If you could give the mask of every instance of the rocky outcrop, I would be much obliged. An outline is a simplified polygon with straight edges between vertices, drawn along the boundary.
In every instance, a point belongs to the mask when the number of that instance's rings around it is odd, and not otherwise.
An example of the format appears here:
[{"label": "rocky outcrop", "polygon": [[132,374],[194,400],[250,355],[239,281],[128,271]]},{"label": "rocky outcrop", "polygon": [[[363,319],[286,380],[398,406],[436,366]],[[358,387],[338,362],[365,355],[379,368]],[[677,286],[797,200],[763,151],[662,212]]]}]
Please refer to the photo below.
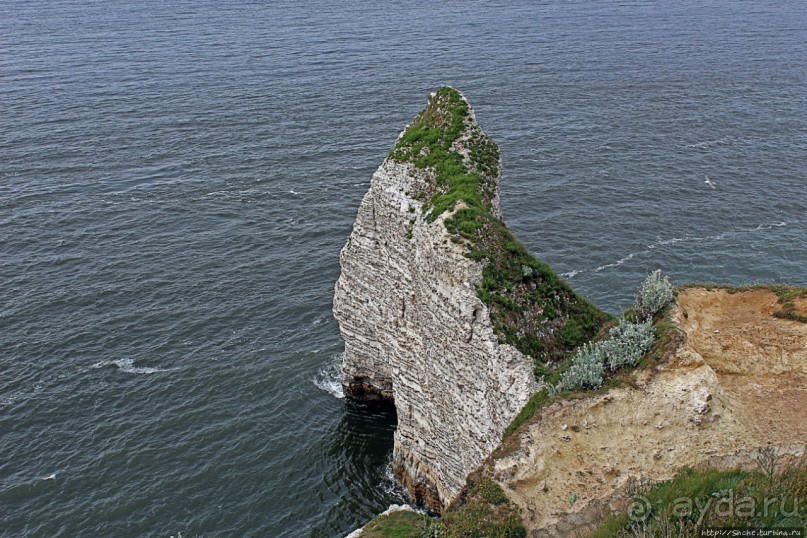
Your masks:
[{"label": "rocky outcrop", "polygon": [[755,467],[760,448],[773,448],[782,459],[804,455],[807,436],[807,324],[774,317],[778,297],[770,290],[758,289],[736,292],[691,288],[681,291],[669,319],[677,331],[679,343],[659,362],[649,362],[633,374],[631,382],[590,397],[555,401],[516,433],[516,449],[492,463],[494,474],[511,500],[519,507],[530,536],[561,537],[589,533],[606,515],[625,512],[631,497],[625,493],[632,483],[669,480],[682,467],[710,466],[720,468]]},{"label": "rocky outcrop", "polygon": [[[596,329],[568,312],[593,312],[545,267],[530,257],[501,224],[498,190],[501,174],[498,149],[480,129],[466,100],[455,90],[445,87],[431,97],[429,105],[401,135],[394,151],[379,167],[360,206],[353,230],[340,255],[341,273],[335,288],[334,311],[345,345],[343,384],[346,396],[361,399],[393,399],[399,421],[394,440],[393,471],[418,501],[438,511],[457,497],[468,475],[498,446],[503,431],[537,388],[534,359],[518,349],[540,348],[563,328],[579,329],[584,338]],[[509,329],[517,321],[522,329]]]}]

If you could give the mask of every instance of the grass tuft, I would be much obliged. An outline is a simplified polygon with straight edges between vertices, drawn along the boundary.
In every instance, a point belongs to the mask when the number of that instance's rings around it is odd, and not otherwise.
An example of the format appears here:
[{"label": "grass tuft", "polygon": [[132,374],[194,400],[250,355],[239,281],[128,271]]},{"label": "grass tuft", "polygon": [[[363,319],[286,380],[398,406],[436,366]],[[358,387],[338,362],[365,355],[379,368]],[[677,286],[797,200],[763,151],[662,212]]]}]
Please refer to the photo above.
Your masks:
[{"label": "grass tuft", "polygon": [[508,498],[501,487],[487,474],[491,471],[483,467],[469,476],[459,499],[446,509],[442,516],[443,536],[452,538],[469,537],[522,538],[527,536],[518,509]]},{"label": "grass tuft", "polygon": [[743,528],[754,527],[764,529],[780,527],[807,530],[807,507],[803,503],[807,490],[807,460],[803,457],[784,468],[777,476],[764,470],[749,471],[740,469],[726,470],[685,468],[679,471],[672,480],[654,484],[641,485],[632,491],[634,502],[628,512],[607,518],[588,538],[637,537],[660,537],[675,536],[683,538],[701,537],[704,528]]},{"label": "grass tuft", "polygon": [[362,538],[421,538],[425,530],[429,525],[430,518],[422,514],[407,510],[401,510],[377,517],[365,526],[361,534]]}]

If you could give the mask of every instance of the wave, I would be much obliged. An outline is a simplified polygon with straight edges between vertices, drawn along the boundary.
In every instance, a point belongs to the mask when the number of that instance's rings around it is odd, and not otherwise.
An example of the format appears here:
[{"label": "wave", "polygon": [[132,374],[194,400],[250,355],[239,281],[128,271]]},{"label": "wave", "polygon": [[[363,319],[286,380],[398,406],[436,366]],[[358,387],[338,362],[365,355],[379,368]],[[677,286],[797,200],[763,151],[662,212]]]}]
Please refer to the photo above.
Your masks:
[{"label": "wave", "polygon": [[344,353],[338,353],[331,356],[329,362],[322,366],[313,380],[314,385],[326,392],[339,399],[344,399],[344,394],[341,382],[341,364],[343,359]]},{"label": "wave", "polygon": [[411,503],[411,507],[417,512],[426,515],[427,513],[424,507],[416,505],[406,489],[395,477],[392,465],[392,452],[390,452],[386,458],[383,477],[379,486],[389,498],[393,499],[396,504]]},{"label": "wave", "polygon": [[728,145],[740,139],[736,137],[725,136],[720,138],[712,140],[707,140],[686,144],[682,147],[689,148],[697,148],[699,149],[722,145]]},{"label": "wave", "polygon": [[135,367],[133,359],[118,359],[120,360],[107,361],[103,361],[96,363],[91,366],[92,369],[97,369],[115,365],[121,372],[132,374],[151,374],[178,370],[178,368],[162,368],[140,367]]},{"label": "wave", "polygon": [[640,251],[631,253],[612,263],[604,264],[592,269],[576,269],[560,274],[565,278],[570,279],[579,274],[589,272],[597,273],[609,268],[617,267],[631,260],[636,256],[648,253],[658,247],[676,244],[676,243],[689,242],[719,241],[729,236],[739,235],[773,229],[771,228],[785,227],[789,223],[782,221],[770,223],[764,223],[752,228],[744,228],[728,230],[719,234],[707,236],[690,236],[676,237],[665,239],[660,239],[646,246],[646,248]]},{"label": "wave", "polygon": [[599,272],[607,268],[615,267],[619,266],[632,259],[639,253],[632,253],[620,259],[615,262],[599,266],[593,272]]},{"label": "wave", "polygon": [[754,230],[765,230],[770,229],[774,227],[783,227],[787,225],[787,223],[783,221],[782,222],[778,222],[770,224],[762,224],[756,227]]}]

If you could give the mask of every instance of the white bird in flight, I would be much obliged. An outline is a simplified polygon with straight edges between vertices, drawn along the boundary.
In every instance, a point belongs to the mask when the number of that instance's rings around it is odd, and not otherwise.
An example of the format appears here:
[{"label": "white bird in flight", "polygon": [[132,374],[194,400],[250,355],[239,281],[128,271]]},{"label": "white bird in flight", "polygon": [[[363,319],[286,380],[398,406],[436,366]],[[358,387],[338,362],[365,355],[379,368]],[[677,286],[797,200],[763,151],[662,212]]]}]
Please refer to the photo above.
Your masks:
[{"label": "white bird in flight", "polygon": [[708,175],[705,175],[706,179],[705,178],[705,183],[709,185],[712,189],[716,189],[716,186],[709,177]]}]

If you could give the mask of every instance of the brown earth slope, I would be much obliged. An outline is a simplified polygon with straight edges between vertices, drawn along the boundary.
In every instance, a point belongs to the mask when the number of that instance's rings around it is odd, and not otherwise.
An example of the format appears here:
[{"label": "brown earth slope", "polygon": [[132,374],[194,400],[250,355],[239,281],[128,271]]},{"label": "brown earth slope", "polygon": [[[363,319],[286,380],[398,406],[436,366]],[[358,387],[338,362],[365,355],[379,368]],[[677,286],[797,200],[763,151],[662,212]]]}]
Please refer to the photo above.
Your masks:
[{"label": "brown earth slope", "polygon": [[[716,373],[721,384],[730,394],[736,407],[742,408],[747,425],[754,428],[758,436],[771,443],[789,443],[795,438],[807,439],[807,324],[774,318],[773,313],[778,308],[776,295],[769,290],[759,289],[733,293],[722,290],[708,291],[701,289],[691,289],[681,295],[679,302],[686,315],[682,325],[688,336],[688,344],[696,350]],[[805,308],[804,302],[799,301],[797,307]]]},{"label": "brown earth slope", "polygon": [[782,453],[802,455],[807,441],[807,324],[772,317],[778,298],[772,291],[761,289],[737,292],[691,288],[681,292],[671,318],[687,337],[672,357],[636,372],[632,382],[593,397],[556,403],[543,410],[537,420],[521,430],[517,451],[495,462],[495,476],[513,502],[519,506],[530,536],[572,536],[593,526],[604,515],[626,508],[626,487],[634,480],[667,480],[682,466],[712,465],[729,466],[750,464],[760,447],[775,445]]}]

